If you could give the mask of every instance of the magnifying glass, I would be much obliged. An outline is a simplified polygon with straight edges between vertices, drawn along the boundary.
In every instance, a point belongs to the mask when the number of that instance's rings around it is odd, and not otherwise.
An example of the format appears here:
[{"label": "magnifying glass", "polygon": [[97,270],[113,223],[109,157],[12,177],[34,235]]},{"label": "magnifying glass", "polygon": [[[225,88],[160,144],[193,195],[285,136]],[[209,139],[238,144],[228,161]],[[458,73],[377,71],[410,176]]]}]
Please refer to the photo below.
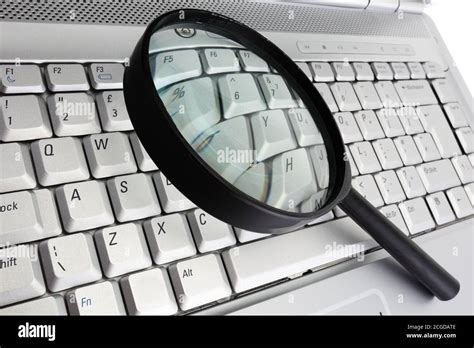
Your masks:
[{"label": "magnifying glass", "polygon": [[254,30],[225,16],[200,10],[189,9],[165,13],[150,24],[135,48],[124,76],[124,95],[129,115],[139,138],[151,158],[169,180],[195,204],[220,220],[242,229],[275,234],[292,231],[327,213],[338,205],[434,295],[441,300],[453,299],[459,291],[459,282],[454,278],[367,201],[351,186],[350,166],[345,153],[345,148],[335,120],[322,98],[307,77],[284,52]]}]

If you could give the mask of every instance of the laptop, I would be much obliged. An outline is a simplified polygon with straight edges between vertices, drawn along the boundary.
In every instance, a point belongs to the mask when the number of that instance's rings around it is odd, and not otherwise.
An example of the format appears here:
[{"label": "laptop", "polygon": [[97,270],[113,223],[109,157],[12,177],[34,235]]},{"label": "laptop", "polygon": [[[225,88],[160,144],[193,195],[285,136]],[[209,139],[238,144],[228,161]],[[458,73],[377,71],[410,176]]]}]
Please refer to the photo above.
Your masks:
[{"label": "laptop", "polygon": [[[0,6],[0,315],[79,315],[334,314],[361,315],[474,314],[473,268],[474,160],[472,97],[433,22],[424,13],[424,1],[403,0],[227,1],[59,1],[5,1]],[[458,297],[445,303],[432,297],[377,244],[338,208],[299,230],[275,237],[230,226],[197,207],[175,188],[151,160],[135,134],[124,103],[122,77],[131,52],[147,24],[158,15],[174,9],[191,7],[214,11],[239,20],[262,33],[291,57],[321,93],[339,126],[351,164],[354,187],[462,283]],[[203,50],[213,45],[209,37],[176,30],[182,44],[178,49],[195,50],[204,61]],[[239,70],[258,74],[263,68],[236,47],[225,47],[239,58]]]}]

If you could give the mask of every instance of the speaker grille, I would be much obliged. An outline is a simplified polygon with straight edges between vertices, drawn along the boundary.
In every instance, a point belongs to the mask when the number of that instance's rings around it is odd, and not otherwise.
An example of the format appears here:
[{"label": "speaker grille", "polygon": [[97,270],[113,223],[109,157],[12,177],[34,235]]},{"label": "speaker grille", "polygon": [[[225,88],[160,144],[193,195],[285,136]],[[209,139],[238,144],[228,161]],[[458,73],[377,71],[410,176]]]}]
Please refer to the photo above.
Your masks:
[{"label": "speaker grille", "polygon": [[430,37],[429,32],[425,24],[417,15],[405,14],[381,13],[365,11],[358,11],[356,17],[353,10],[306,6],[298,6],[287,3],[269,2],[261,2],[245,0],[157,0],[153,1],[147,0],[142,1],[132,0],[0,0],[0,20],[5,21],[81,23],[87,24],[130,25],[145,25],[158,15],[174,9],[191,8],[199,8],[217,12],[234,18],[241,21],[257,30],[263,31],[328,33],[352,35],[414,37]]}]

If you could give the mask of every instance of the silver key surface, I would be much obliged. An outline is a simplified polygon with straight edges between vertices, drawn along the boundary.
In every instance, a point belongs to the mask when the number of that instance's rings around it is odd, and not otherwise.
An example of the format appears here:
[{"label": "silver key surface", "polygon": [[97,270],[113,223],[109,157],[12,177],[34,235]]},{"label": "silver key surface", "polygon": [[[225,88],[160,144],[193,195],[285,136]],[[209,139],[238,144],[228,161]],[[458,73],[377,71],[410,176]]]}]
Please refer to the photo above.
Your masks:
[{"label": "silver key surface", "polygon": [[425,71],[427,78],[432,79],[437,78],[441,78],[445,76],[445,74],[441,67],[438,63],[434,62],[427,62],[422,64]]},{"label": "silver key surface", "polygon": [[178,309],[169,277],[165,269],[159,268],[154,268],[143,272],[135,273],[121,279],[120,283],[127,307],[128,313],[132,315],[172,315],[176,313]]},{"label": "silver key surface", "polygon": [[0,309],[0,316],[5,315],[14,315],[18,316],[25,315],[45,316],[62,315],[67,315],[66,308],[62,296],[56,296],[43,297],[39,299],[21,303],[21,304],[10,306],[6,308]]},{"label": "silver key surface", "polygon": [[44,101],[39,97],[35,95],[26,95],[24,96],[4,96],[0,98],[0,140],[7,142],[14,141],[20,141],[51,137],[52,133],[51,127]]},{"label": "silver key surface", "polygon": [[330,82],[334,81],[334,74],[332,69],[329,63],[321,62],[314,62],[316,63],[311,63],[311,66],[314,73],[314,81],[319,82]]},{"label": "silver key surface", "polygon": [[56,205],[52,193],[46,189],[31,191],[22,191],[4,194],[0,194],[0,245],[24,243],[54,236],[61,233],[61,226],[56,209]]},{"label": "silver key surface", "polygon": [[422,65],[420,63],[416,62],[408,62],[407,65],[409,69],[410,73],[410,78],[413,79],[425,79],[426,77],[426,75]]},{"label": "silver key surface", "polygon": [[359,99],[363,109],[380,109],[382,106],[382,104],[372,82],[356,82],[353,86],[356,93]]},{"label": "silver key surface", "polygon": [[409,135],[420,133],[424,131],[424,129],[420,121],[418,116],[417,111],[414,107],[405,107],[397,109],[397,114],[405,130],[405,132]]},{"label": "silver key surface", "polygon": [[330,110],[332,113],[339,111],[339,108],[334,98],[330,89],[326,83],[315,83],[314,85],[323,99]]},{"label": "silver key surface", "polygon": [[58,291],[91,282],[101,279],[102,275],[99,263],[92,238],[89,234],[79,233],[55,238],[44,241],[40,244],[39,248],[48,288],[52,291]]},{"label": "silver key surface", "polygon": [[460,185],[461,183],[451,162],[449,159],[445,159],[437,161],[422,164],[417,167],[419,174],[428,193],[431,193],[444,190]]},{"label": "silver key surface", "polygon": [[179,51],[170,51],[157,54],[152,64],[152,71],[155,87],[158,90],[165,86],[173,84],[179,81],[199,76],[202,72],[202,69],[198,53],[194,50],[181,50]]},{"label": "silver key surface", "polygon": [[92,175],[96,178],[101,178],[124,174],[132,173],[137,171],[137,167],[134,159],[129,140],[126,134],[124,133],[115,132],[88,136],[83,139],[84,146]]},{"label": "silver key surface", "polygon": [[39,183],[43,186],[48,186],[77,181],[85,180],[90,177],[83,149],[79,138],[63,137],[65,138],[59,138],[43,139],[32,143],[31,148]]},{"label": "silver key surface", "polygon": [[385,215],[388,220],[393,223],[403,232],[407,235],[409,235],[409,232],[399,209],[396,204],[391,204],[393,205],[386,206],[379,209],[381,213]]},{"label": "silver key surface", "polygon": [[370,175],[366,175],[362,176],[359,176],[352,180],[352,186],[366,199],[375,207],[379,207],[384,205],[384,202],[376,184],[373,177]]},{"label": "silver key surface", "polygon": [[245,71],[250,72],[268,72],[269,70],[268,64],[262,59],[251,51],[240,50],[238,53],[239,56],[243,67]]},{"label": "silver key surface", "polygon": [[76,136],[96,133],[100,133],[101,129],[97,114],[95,103],[93,97],[85,93],[58,93],[48,97],[48,106],[54,131],[57,136]]},{"label": "silver key surface", "polygon": [[361,174],[367,174],[380,171],[382,169],[372,146],[370,142],[361,142],[359,143],[355,143],[349,146],[353,158],[356,164],[358,169]]},{"label": "silver key surface", "polygon": [[446,103],[457,102],[458,100],[457,93],[456,95],[454,87],[452,84],[449,79],[437,79],[432,81],[432,85],[441,103],[445,104]]},{"label": "silver key surface", "polygon": [[395,77],[394,76],[393,72],[389,64],[384,62],[375,62],[377,63],[372,63],[372,66],[374,70],[377,80],[391,80]]},{"label": "silver key surface", "polygon": [[152,263],[141,225],[133,223],[119,225],[105,228],[97,231],[94,235],[95,240],[104,275],[109,278],[143,269],[149,267]]},{"label": "silver key surface", "polygon": [[349,143],[361,141],[363,140],[361,133],[353,115],[351,112],[342,112],[334,114],[334,115],[340,132],[345,144]]},{"label": "silver key surface", "polygon": [[337,82],[338,81],[354,81],[355,79],[355,75],[354,71],[349,63],[343,62],[335,62],[337,63],[332,63],[332,66],[334,70]]},{"label": "silver key surface", "polygon": [[123,93],[123,91],[105,91],[100,93],[96,97],[98,110],[102,126],[105,131],[123,131],[134,130],[128,114]]},{"label": "silver key surface", "polygon": [[450,189],[446,193],[449,199],[455,213],[458,218],[463,218],[474,214],[474,208],[466,192],[462,186],[461,186]]},{"label": "silver key surface", "polygon": [[414,136],[413,138],[423,159],[423,161],[427,162],[441,159],[441,156],[435,143],[432,137],[429,133],[421,133]]},{"label": "silver key surface", "polygon": [[410,136],[403,136],[394,139],[394,143],[405,166],[413,165],[417,164],[422,163],[422,158],[412,137]]},{"label": "silver key surface", "polygon": [[119,287],[117,282],[113,281],[104,282],[83,287],[71,291],[66,294],[68,307],[71,315],[124,315],[126,314]]},{"label": "silver key surface", "polygon": [[83,66],[79,64],[50,64],[46,66],[45,75],[46,80],[49,90],[54,92],[77,91],[84,91],[89,90],[89,84]]},{"label": "silver key surface", "polygon": [[289,109],[288,112],[288,116],[293,128],[297,141],[300,146],[307,146],[319,144],[323,144],[323,140],[321,134],[317,128],[314,121],[313,117],[309,113],[307,109]]},{"label": "silver key surface", "polygon": [[426,191],[422,181],[421,180],[417,170],[412,166],[406,167],[400,169],[396,171],[398,177],[407,197],[408,198],[412,198],[422,196],[426,194]]},{"label": "silver key surface", "polygon": [[171,279],[173,283],[176,295],[181,309],[187,310],[215,301],[225,298],[230,296],[232,292],[220,256],[215,254],[210,254],[180,262],[170,266],[169,270]]},{"label": "silver key surface", "polygon": [[6,94],[15,93],[13,94],[32,93],[43,93],[45,89],[39,66],[33,65],[0,65],[0,92]]},{"label": "silver key surface", "polygon": [[391,67],[394,73],[394,78],[397,80],[405,80],[410,78],[410,73],[405,63],[401,62],[393,62],[395,63],[391,63]]},{"label": "silver key surface", "polygon": [[98,90],[111,89],[123,89],[123,79],[124,69],[123,65],[119,64],[105,64],[99,63],[97,64],[91,64],[88,70],[89,74],[90,81],[93,88]]},{"label": "silver key surface", "polygon": [[26,144],[14,143],[10,143],[8,144],[0,144],[0,162],[2,166],[0,170],[0,193],[34,188],[36,184],[35,174],[33,168],[31,158]]},{"label": "silver key surface", "polygon": [[396,89],[404,106],[411,106],[424,105],[437,104],[437,100],[429,84],[426,80],[407,80],[405,81],[398,81],[394,83]]},{"label": "silver key surface", "polygon": [[393,141],[390,139],[386,138],[384,139],[380,139],[373,142],[372,144],[382,167],[384,170],[397,168],[402,166],[403,164],[396,148]]},{"label": "silver key surface", "polygon": [[331,85],[331,90],[337,103],[339,107],[340,111],[353,111],[362,110],[360,105],[357,97],[352,86],[349,82],[339,82]]},{"label": "silver key surface", "polygon": [[453,157],[452,162],[460,179],[463,184],[467,184],[471,182],[474,182],[474,167],[471,163],[466,155],[462,155],[464,156]]},{"label": "silver key surface", "polygon": [[376,111],[377,116],[380,123],[386,136],[392,138],[392,137],[401,136],[405,134],[404,129],[395,109],[381,109]]},{"label": "silver key surface", "polygon": [[74,232],[91,229],[103,226],[108,225],[114,222],[114,218],[105,186],[104,182],[94,181],[87,181],[77,183],[69,184],[56,188],[56,197],[64,228],[68,232]]},{"label": "silver key surface", "polygon": [[187,210],[195,207],[195,205],[180,192],[161,172],[153,175],[153,179],[156,187],[163,210],[167,213],[174,213],[172,212]]},{"label": "silver key surface", "polygon": [[108,189],[117,220],[121,222],[140,219],[160,214],[161,211],[151,178],[142,173],[122,176],[111,179],[107,182]]},{"label": "silver key surface", "polygon": [[390,81],[378,81],[374,83],[374,84],[384,108],[397,108],[402,106],[402,103],[393,83]]},{"label": "silver key surface", "polygon": [[129,136],[132,147],[139,169],[144,172],[153,171],[158,169],[156,165],[151,158],[143,146],[136,133],[132,132]]},{"label": "silver key surface", "polygon": [[446,113],[450,121],[453,128],[467,127],[468,125],[467,119],[464,112],[461,107],[459,103],[448,103],[443,106]]},{"label": "silver key surface", "polygon": [[370,110],[365,110],[354,113],[354,116],[365,140],[372,140],[386,137],[382,129],[374,111]]},{"label": "silver key surface", "polygon": [[203,253],[220,249],[230,246],[237,242],[233,233],[232,227],[212,216],[200,209],[197,209],[187,214],[188,220],[198,248],[201,253]]},{"label": "silver key surface", "polygon": [[366,81],[364,80],[370,81],[374,80],[374,74],[369,64],[364,62],[357,62],[352,64],[356,74],[356,79],[359,81]]},{"label": "silver key surface", "polygon": [[378,173],[374,176],[379,188],[382,195],[386,204],[398,203],[406,199],[404,192],[396,174],[393,170],[391,170]]},{"label": "silver key surface", "polygon": [[432,218],[429,210],[423,198],[416,198],[411,200],[406,201],[399,204],[399,208],[403,216],[409,230],[411,234],[414,234],[428,230],[429,230],[435,227],[435,223]]},{"label": "silver key surface", "polygon": [[474,152],[474,131],[469,127],[463,127],[465,128],[460,128],[456,130],[456,134],[463,149],[464,149],[465,153],[469,154]]},{"label": "silver key surface", "polygon": [[166,216],[158,217],[148,220],[143,225],[153,259],[158,264],[163,264],[190,256],[196,254],[196,250],[186,218],[182,215],[178,214],[172,214]]},{"label": "silver key surface", "polygon": [[455,220],[455,216],[453,210],[452,210],[444,192],[437,192],[426,197],[426,201],[428,204],[435,220],[438,225],[442,225]]},{"label": "silver key surface", "polygon": [[43,295],[46,291],[37,251],[34,246],[30,248],[24,245],[1,249],[0,258],[0,307],[17,302]]},{"label": "silver key surface", "polygon": [[296,107],[297,105],[290,92],[284,80],[280,75],[270,74],[263,74],[257,78],[262,91],[269,108],[273,109],[278,108],[289,108]]},{"label": "silver key surface", "polygon": [[226,49],[210,48],[204,50],[201,55],[202,60],[204,68],[207,74],[212,74],[230,72],[235,72],[240,70],[240,65],[238,59],[233,50]]}]

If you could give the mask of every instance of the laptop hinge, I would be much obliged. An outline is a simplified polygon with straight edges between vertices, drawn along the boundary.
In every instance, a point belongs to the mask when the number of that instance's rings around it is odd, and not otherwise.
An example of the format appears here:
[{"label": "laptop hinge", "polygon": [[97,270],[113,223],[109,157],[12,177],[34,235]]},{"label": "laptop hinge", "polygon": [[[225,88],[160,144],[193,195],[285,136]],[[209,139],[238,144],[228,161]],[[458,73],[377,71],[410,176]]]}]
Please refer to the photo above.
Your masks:
[{"label": "laptop hinge", "polygon": [[426,4],[430,3],[432,0],[284,0],[283,2],[301,3],[346,8],[356,8],[365,9],[370,11],[397,12],[399,11],[409,13],[422,13]]}]

